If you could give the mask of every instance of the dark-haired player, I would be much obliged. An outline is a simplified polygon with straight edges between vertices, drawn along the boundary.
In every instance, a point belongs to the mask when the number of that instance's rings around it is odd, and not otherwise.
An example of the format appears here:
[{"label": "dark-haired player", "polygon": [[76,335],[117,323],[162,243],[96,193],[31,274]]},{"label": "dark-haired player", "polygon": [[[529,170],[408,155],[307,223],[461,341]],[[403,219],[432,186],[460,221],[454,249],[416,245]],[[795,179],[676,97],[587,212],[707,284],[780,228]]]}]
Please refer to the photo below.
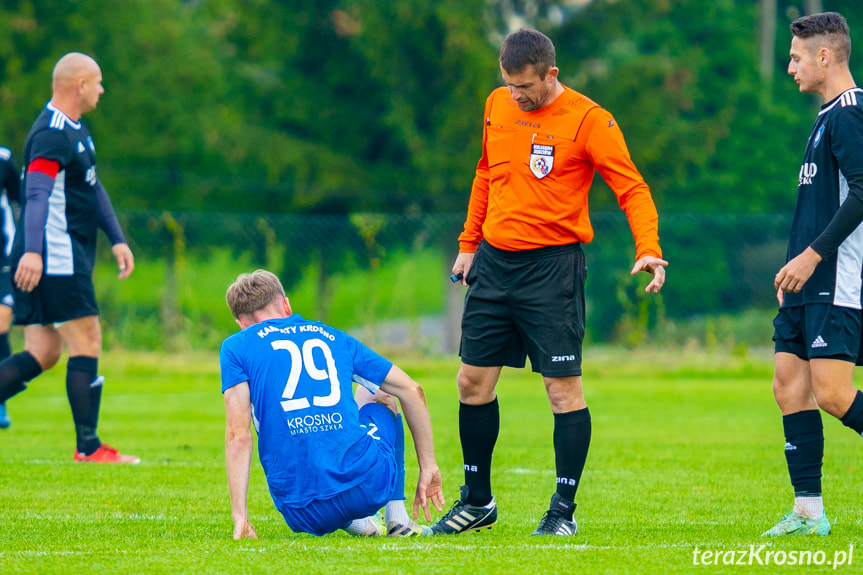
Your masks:
[{"label": "dark-haired player", "polygon": [[852,377],[861,341],[861,270],[863,266],[863,143],[863,91],[856,86],[849,69],[850,39],[847,23],[840,14],[829,12],[806,16],[791,23],[792,38],[788,71],[803,93],[816,93],[825,100],[809,136],[799,174],[797,197],[786,262],[774,278],[780,307],[774,322],[775,360],[774,395],[783,416],[786,461],[795,496],[794,509],[763,535],[829,535],[831,528],[823,507],[821,492],[821,470],[824,452],[824,437],[820,409],[825,411],[859,434],[863,431],[863,393],[853,388]]},{"label": "dark-haired player", "polygon": [[464,231],[459,238],[460,250],[452,271],[468,288],[462,321],[461,366],[458,376],[460,436],[463,454],[465,485],[454,508],[432,528],[437,532],[451,534],[484,528],[496,522],[497,510],[491,487],[491,460],[500,425],[496,386],[503,366],[524,367],[528,355],[534,371],[541,374],[554,419],[553,445],[555,453],[556,483],[550,504],[534,535],[575,535],[574,500],[585,464],[591,435],[591,418],[583,395],[581,363],[585,320],[585,260],[581,245],[592,241],[593,233],[588,214],[588,195],[596,170],[605,178],[627,216],[636,244],[636,261],[631,273],[646,272],[654,275],[646,291],[659,292],[665,280],[665,266],[658,240],[658,217],[649,188],[633,164],[620,129],[611,114],[592,101],[559,82],[553,42],[538,31],[522,29],[507,36],[500,51],[500,69],[505,86],[493,91],[486,101],[482,152],[473,184]]}]

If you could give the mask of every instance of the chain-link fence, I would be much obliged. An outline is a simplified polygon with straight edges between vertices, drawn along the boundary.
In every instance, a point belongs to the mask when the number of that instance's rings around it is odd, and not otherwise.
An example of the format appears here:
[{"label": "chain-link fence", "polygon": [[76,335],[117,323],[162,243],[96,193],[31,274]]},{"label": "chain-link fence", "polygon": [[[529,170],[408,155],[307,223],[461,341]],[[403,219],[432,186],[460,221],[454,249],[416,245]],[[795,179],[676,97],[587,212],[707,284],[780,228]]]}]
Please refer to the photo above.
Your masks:
[{"label": "chain-link fence", "polygon": [[[177,349],[216,348],[223,337],[235,329],[224,302],[225,288],[240,274],[263,266],[279,274],[298,313],[351,330],[361,330],[376,343],[381,339],[451,351],[457,346],[458,319],[463,291],[447,279],[465,214],[355,214],[344,216],[153,212],[127,209],[119,214],[136,257],[136,272],[122,284],[114,281],[108,248],[102,243],[96,281],[107,344],[129,348]],[[632,334],[645,334],[665,324],[700,317],[776,307],[772,279],[784,260],[790,215],[719,215],[663,214],[660,219],[660,236],[665,258],[670,262],[666,284],[660,296],[643,294],[648,277],[632,277],[629,273],[634,260],[634,243],[623,212],[593,213],[595,240],[585,247],[588,265],[588,331],[592,340],[636,342]]]}]

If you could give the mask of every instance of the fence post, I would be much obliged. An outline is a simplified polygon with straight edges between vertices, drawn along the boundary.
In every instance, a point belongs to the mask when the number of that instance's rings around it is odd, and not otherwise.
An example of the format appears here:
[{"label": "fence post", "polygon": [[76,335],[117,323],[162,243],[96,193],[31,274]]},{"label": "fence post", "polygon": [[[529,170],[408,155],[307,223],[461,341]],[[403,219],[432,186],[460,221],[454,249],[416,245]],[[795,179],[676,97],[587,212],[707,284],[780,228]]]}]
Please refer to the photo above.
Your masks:
[{"label": "fence post", "polygon": [[170,212],[165,212],[161,219],[169,236],[165,257],[165,283],[160,312],[163,330],[163,338],[167,349],[176,350],[175,340],[180,330],[181,310],[178,294],[178,268],[184,260],[185,246],[185,237],[183,227],[173,216]]}]

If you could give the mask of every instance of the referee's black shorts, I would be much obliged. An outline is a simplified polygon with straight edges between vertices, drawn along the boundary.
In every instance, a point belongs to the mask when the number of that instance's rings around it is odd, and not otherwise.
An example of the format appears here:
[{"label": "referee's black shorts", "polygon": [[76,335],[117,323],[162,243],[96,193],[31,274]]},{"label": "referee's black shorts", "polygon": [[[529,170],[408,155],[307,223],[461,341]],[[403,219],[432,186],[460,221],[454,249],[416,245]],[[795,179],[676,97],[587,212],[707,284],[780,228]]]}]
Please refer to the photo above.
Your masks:
[{"label": "referee's black shorts", "polygon": [[465,301],[460,352],[464,364],[481,367],[505,366],[518,368],[525,367],[525,360],[529,355],[533,371],[548,377],[580,376],[585,320],[585,301],[584,288],[586,273],[584,255],[579,243],[513,252],[495,248],[483,241],[478,248],[466,279],[469,286]]},{"label": "referee's black shorts", "polygon": [[[14,325],[51,325],[87,316],[99,314],[91,274],[77,273],[69,276],[55,276],[43,275],[37,287],[31,292],[24,292],[13,284],[14,306]],[[14,278],[14,268],[12,272]]]}]

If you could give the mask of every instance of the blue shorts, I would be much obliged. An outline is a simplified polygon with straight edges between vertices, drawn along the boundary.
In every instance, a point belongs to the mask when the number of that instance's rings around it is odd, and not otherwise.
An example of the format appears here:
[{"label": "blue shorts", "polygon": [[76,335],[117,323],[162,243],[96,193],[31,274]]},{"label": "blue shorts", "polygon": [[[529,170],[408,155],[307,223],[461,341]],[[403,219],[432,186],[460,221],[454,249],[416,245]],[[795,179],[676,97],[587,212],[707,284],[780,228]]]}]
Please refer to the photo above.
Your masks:
[{"label": "blue shorts", "polygon": [[814,303],[801,306],[781,308],[773,322],[774,332],[775,352],[791,353],[804,360],[819,358],[836,359],[854,363],[858,356],[861,343],[861,310],[837,306],[826,303]]},{"label": "blue shorts", "polygon": [[[377,403],[363,405],[359,412],[359,423],[368,429],[368,435],[378,440],[372,444],[379,451],[375,466],[367,471],[362,482],[348,490],[328,499],[313,501],[300,508],[277,505],[291,530],[321,536],[346,527],[351,521],[375,514],[391,500],[404,499],[404,431],[401,415],[396,416],[386,407]],[[397,455],[400,442],[402,455]]]}]

